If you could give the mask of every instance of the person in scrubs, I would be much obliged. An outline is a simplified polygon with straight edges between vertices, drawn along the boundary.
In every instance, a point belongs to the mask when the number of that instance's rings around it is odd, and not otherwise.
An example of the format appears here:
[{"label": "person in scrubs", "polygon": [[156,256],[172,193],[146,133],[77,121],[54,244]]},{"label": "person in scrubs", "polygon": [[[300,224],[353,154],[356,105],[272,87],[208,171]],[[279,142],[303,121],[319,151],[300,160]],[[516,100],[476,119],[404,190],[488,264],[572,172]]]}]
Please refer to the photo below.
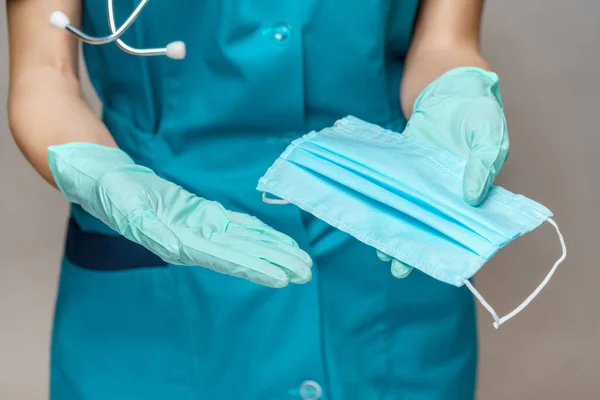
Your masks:
[{"label": "person in scrubs", "polygon": [[[122,39],[136,48],[158,47],[179,39],[187,44],[187,58],[139,57],[120,51],[115,44],[82,47],[89,75],[104,108],[100,119],[80,94],[77,39],[47,23],[54,9],[64,10],[72,24],[97,37],[108,34],[105,0],[7,0],[10,47],[9,123],[17,144],[38,173],[72,203],[56,305],[52,343],[50,397],[55,400],[178,400],[205,399],[218,400],[351,399],[460,400],[475,398],[477,350],[475,308],[469,290],[445,284],[418,272],[404,273],[367,246],[293,206],[265,205],[255,187],[258,179],[293,139],[331,125],[348,114],[402,133],[422,90],[447,72],[461,66],[491,70],[478,51],[483,0],[282,0],[151,1]],[[505,157],[497,164],[480,161],[478,166],[487,168],[479,189],[465,195],[474,204],[481,201]],[[466,109],[458,107],[433,120],[439,136],[456,134],[449,121],[460,120]],[[452,92],[478,104],[468,80],[457,80]],[[137,2],[115,2],[117,26],[131,13]],[[492,139],[486,130],[475,130],[470,140],[480,144]]]}]

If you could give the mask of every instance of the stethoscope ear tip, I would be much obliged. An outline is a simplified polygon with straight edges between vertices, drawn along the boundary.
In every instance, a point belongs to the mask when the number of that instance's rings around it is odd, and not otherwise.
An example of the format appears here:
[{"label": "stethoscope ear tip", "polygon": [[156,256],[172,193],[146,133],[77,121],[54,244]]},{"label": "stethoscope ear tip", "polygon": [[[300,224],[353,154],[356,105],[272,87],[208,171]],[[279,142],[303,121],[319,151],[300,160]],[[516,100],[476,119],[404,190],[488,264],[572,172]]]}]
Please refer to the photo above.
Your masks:
[{"label": "stethoscope ear tip", "polygon": [[58,10],[53,12],[50,18],[50,23],[55,27],[60,29],[64,29],[70,24],[70,20],[64,12]]},{"label": "stethoscope ear tip", "polygon": [[166,56],[172,59],[180,60],[185,58],[186,54],[186,46],[184,42],[180,41],[176,41],[169,43],[166,47]]}]

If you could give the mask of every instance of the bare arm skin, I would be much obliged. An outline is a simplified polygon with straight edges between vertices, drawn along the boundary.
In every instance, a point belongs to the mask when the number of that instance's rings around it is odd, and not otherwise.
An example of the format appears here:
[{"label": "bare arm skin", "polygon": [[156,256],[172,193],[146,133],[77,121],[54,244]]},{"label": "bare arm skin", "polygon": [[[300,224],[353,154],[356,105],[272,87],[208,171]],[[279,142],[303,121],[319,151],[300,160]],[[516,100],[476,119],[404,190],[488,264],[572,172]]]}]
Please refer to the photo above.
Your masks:
[{"label": "bare arm skin", "polygon": [[412,112],[414,102],[423,89],[431,82],[444,73],[454,68],[464,66],[471,66],[489,70],[489,65],[481,56],[479,52],[480,38],[480,29],[484,0],[422,0],[416,22],[414,35],[407,55],[405,68],[400,91],[401,104],[405,115],[408,119]]},{"label": "bare arm skin", "polygon": [[49,146],[74,142],[86,142],[115,147],[115,142],[107,129],[81,95],[78,73],[78,45],[77,40],[64,31],[52,27],[48,21],[52,12],[57,9],[63,10],[69,17],[73,24],[78,25],[81,19],[81,0],[7,0],[7,9],[10,56],[10,84],[8,108],[11,131],[19,148],[37,171],[47,182],[56,187],[47,161],[47,150]]}]

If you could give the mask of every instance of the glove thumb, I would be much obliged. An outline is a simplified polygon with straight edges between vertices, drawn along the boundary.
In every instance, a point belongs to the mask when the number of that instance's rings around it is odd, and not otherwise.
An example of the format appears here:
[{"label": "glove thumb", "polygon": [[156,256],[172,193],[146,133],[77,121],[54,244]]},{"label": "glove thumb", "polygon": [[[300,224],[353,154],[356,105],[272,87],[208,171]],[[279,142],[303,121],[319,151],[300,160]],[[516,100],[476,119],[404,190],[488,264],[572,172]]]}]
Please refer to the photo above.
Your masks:
[{"label": "glove thumb", "polygon": [[494,166],[490,164],[476,153],[472,153],[470,156],[465,168],[463,183],[463,191],[466,202],[472,206],[477,206],[481,204],[486,197],[494,181],[496,173]]},{"label": "glove thumb", "polygon": [[472,206],[478,206],[483,202],[508,156],[510,144],[508,137],[505,117],[497,100],[489,98],[485,101],[481,100],[478,105],[478,114],[467,121],[465,129],[469,129],[469,144],[470,150],[463,178],[463,189],[465,201]]}]

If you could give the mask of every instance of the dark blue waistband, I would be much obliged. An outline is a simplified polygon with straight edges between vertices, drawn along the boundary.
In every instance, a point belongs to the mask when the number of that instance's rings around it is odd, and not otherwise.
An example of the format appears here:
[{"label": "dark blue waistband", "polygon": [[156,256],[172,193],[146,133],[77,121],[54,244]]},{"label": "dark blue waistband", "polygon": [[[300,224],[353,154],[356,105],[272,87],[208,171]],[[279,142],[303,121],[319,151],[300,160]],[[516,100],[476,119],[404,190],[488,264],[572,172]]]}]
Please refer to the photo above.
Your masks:
[{"label": "dark blue waistband", "polygon": [[154,267],[166,267],[168,264],[160,258],[142,246],[129,240],[122,236],[108,236],[100,234],[86,232],[82,230],[73,218],[71,218],[68,225],[65,250],[66,258],[72,263],[83,268],[95,270],[111,270],[111,271],[128,269]]}]

